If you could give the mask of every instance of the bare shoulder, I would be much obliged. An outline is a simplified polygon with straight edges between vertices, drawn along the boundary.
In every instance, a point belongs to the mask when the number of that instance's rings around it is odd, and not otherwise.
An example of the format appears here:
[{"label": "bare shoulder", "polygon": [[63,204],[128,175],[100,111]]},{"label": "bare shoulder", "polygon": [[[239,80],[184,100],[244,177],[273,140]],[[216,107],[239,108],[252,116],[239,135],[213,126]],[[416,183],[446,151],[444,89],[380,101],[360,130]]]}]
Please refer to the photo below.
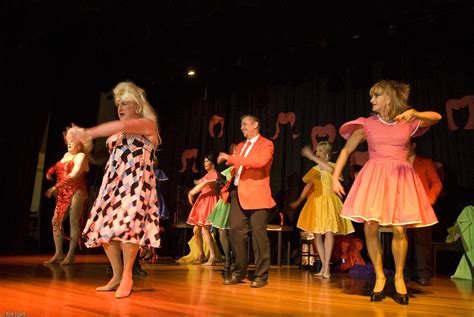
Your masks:
[{"label": "bare shoulder", "polygon": [[84,160],[88,157],[84,154],[86,153],[81,152],[79,153],[74,157],[74,161],[77,161],[75,162]]}]

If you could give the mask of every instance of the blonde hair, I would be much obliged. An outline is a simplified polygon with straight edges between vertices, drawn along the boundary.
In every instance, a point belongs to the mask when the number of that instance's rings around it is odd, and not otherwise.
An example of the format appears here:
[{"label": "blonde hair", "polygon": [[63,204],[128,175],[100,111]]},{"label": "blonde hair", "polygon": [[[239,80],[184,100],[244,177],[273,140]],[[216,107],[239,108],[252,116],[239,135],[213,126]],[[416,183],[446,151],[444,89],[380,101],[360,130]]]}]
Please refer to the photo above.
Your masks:
[{"label": "blonde hair", "polygon": [[159,131],[159,125],[157,115],[155,111],[148,101],[144,89],[129,81],[127,81],[118,83],[113,90],[114,99],[116,106],[122,101],[131,101],[137,106],[136,110],[140,117],[147,118],[155,122],[156,123],[158,140],[158,145],[162,143],[161,137]]},{"label": "blonde hair", "polygon": [[387,106],[386,111],[384,114],[388,119],[394,119],[398,115],[402,113],[409,108],[408,99],[410,91],[410,87],[408,84],[399,82],[394,80],[381,80],[372,86],[369,92],[371,97],[377,92],[384,93],[390,97],[390,102]]},{"label": "blonde hair", "polygon": [[331,157],[332,151],[332,144],[330,142],[326,141],[320,141],[322,142],[318,142],[316,148],[319,147],[323,148],[323,149],[328,155],[328,161]]},{"label": "blonde hair", "polygon": [[[83,154],[89,155],[91,152],[93,148],[93,146],[92,142],[88,142],[84,143],[82,141],[78,140],[73,140],[71,137],[71,141],[73,141],[77,146],[78,144],[78,152],[85,153]],[[71,127],[67,127],[65,131],[62,132],[64,142],[67,146],[69,142],[67,135],[68,131],[70,128]]]}]

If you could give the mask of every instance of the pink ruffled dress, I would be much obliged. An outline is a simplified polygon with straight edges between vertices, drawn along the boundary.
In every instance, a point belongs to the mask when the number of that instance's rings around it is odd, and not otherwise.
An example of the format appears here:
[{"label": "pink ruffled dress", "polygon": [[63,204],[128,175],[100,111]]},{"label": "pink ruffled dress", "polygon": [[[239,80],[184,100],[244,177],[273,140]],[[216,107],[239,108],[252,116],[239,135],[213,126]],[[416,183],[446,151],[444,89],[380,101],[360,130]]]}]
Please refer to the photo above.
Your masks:
[{"label": "pink ruffled dress", "polygon": [[377,116],[372,116],[367,118],[362,117],[344,124],[340,127],[339,132],[345,139],[349,138],[353,131],[359,128],[364,129],[368,145],[369,159],[357,176],[345,200],[341,216],[357,222],[376,221],[382,226],[406,225],[408,227],[421,227],[435,225],[438,221],[420,179],[407,159],[408,151],[406,145],[410,137],[419,136],[426,132],[428,128],[419,128],[421,121],[417,120],[410,122],[405,121],[390,123],[385,122]]}]

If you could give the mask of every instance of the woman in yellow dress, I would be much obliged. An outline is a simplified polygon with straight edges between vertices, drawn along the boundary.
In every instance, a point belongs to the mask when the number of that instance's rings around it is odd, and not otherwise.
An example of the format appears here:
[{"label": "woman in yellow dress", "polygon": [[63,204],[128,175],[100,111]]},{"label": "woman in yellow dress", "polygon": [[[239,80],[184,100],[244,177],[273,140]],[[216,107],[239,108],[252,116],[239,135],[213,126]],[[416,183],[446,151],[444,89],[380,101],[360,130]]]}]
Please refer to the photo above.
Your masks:
[{"label": "woman in yellow dress", "polygon": [[320,257],[322,264],[321,271],[315,275],[328,279],[330,278],[330,261],[334,243],[334,234],[341,234],[345,235],[354,232],[351,221],[340,217],[340,213],[343,205],[341,200],[332,190],[332,175],[334,163],[329,161],[332,150],[332,144],[326,141],[318,142],[315,153],[313,153],[310,147],[304,147],[301,152],[302,156],[314,161],[317,165],[310,169],[303,178],[306,185],[298,199],[290,205],[295,208],[302,203],[310,191],[311,191],[303,208],[298,219],[297,227],[305,231],[315,233],[316,249]]}]

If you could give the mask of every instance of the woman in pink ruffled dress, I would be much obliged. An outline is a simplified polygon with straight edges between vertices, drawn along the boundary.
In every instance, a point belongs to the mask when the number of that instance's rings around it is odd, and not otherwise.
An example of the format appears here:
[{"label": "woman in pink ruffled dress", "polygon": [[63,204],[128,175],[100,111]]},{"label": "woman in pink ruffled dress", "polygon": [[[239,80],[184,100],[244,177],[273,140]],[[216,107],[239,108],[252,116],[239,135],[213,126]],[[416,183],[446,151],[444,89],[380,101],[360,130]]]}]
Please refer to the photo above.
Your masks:
[{"label": "woman in pink ruffled dress", "polygon": [[408,305],[408,296],[403,274],[407,250],[406,227],[422,227],[437,224],[437,219],[421,182],[413,168],[407,160],[408,150],[406,145],[410,138],[423,134],[429,126],[435,124],[441,119],[441,115],[431,111],[419,112],[407,105],[410,88],[407,84],[391,80],[383,80],[376,83],[370,90],[372,109],[375,114],[367,118],[362,117],[342,125],[339,132],[347,141],[337,160],[332,177],[333,189],[339,196],[346,195],[339,179],[343,169],[350,155],[361,142],[368,141],[369,159],[357,176],[345,200],[341,216],[357,222],[363,222],[368,252],[375,269],[376,281],[371,296],[371,301],[382,301],[384,297],[384,290],[386,279],[383,269],[381,244],[378,236],[379,226],[389,227],[393,229],[392,249],[395,265],[394,281],[396,292],[394,299],[399,304]]}]

